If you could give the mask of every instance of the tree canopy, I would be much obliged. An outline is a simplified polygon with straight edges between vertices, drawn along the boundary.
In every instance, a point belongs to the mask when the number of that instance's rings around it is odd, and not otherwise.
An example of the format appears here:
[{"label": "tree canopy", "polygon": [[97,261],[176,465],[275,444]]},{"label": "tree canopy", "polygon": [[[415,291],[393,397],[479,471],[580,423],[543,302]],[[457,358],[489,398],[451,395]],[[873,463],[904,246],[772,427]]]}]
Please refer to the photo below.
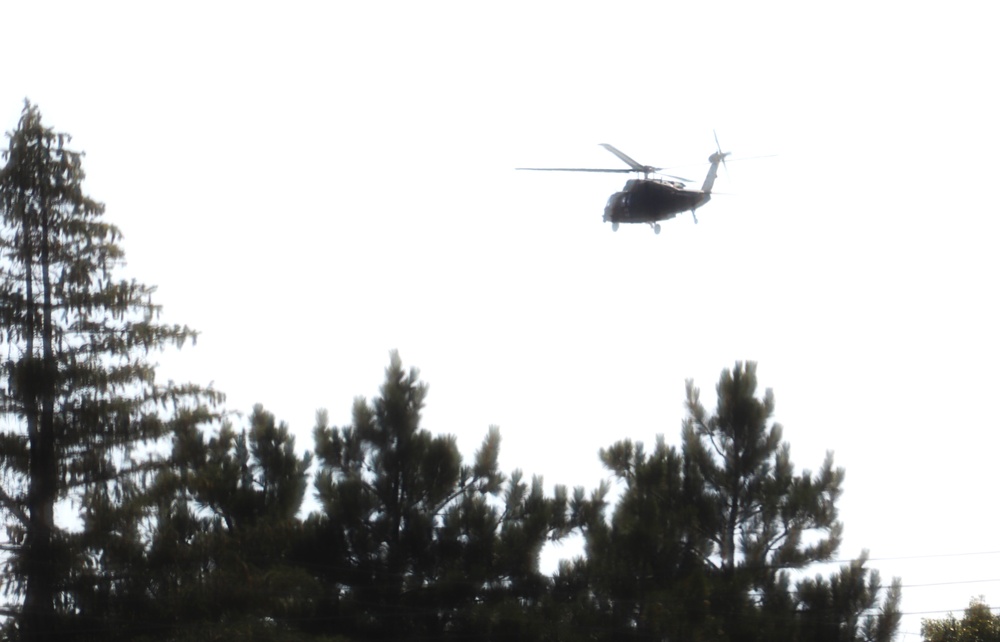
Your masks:
[{"label": "tree canopy", "polygon": [[995,614],[986,602],[981,598],[976,598],[971,600],[961,619],[956,619],[953,613],[942,619],[924,619],[921,628],[921,634],[926,642],[1000,642],[1000,614]]},{"label": "tree canopy", "polygon": [[834,467],[829,453],[817,473],[795,473],[788,444],[781,441],[782,429],[771,420],[775,398],[769,389],[758,399],[755,363],[737,363],[732,370],[723,370],[716,388],[717,406],[711,415],[700,402],[700,390],[687,381],[687,417],[683,424],[681,449],[668,446],[661,435],[651,452],[627,438],[600,452],[601,461],[625,487],[609,522],[599,511],[586,523],[587,559],[574,570],[587,575],[594,600],[592,610],[605,612],[611,631],[629,631],[638,639],[716,639],[741,641],[822,638],[887,642],[898,627],[899,585],[882,586],[877,572],[866,569],[864,555],[829,578],[801,579],[793,590],[790,571],[803,570],[815,562],[829,561],[837,550],[842,529],[835,510],[845,472]]}]

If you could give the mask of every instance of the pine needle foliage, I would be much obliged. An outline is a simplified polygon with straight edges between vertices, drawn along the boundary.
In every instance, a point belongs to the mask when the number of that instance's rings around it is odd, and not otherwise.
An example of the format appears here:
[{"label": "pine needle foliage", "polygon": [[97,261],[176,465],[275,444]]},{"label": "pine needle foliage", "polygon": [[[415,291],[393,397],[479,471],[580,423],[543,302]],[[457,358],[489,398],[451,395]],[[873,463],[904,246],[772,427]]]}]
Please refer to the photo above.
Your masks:
[{"label": "pine needle foliage", "polygon": [[623,440],[600,452],[603,464],[625,486],[609,522],[603,519],[603,506],[596,503],[597,515],[584,522],[587,559],[561,569],[557,583],[581,582],[577,621],[603,622],[610,634],[599,639],[667,639],[736,642],[788,641],[889,642],[899,625],[899,581],[883,587],[878,573],[865,567],[865,555],[829,577],[801,580],[793,590],[790,572],[832,559],[839,546],[842,528],[836,512],[845,471],[835,467],[829,453],[817,473],[795,471],[781,427],[772,420],[776,402],[770,389],[758,396],[755,363],[739,363],[722,372],[717,387],[717,406],[711,414],[701,403],[699,389],[687,381],[687,418],[683,421],[681,449],[667,445],[661,436],[650,452],[640,443]]},{"label": "pine needle foliage", "polygon": [[700,401],[700,392],[689,379],[686,386],[688,417],[684,423],[682,435],[685,456],[692,464],[692,472],[702,480],[710,516],[701,526],[712,542],[718,566],[724,573],[733,574],[738,567],[754,572],[771,568],[801,568],[810,563],[829,560],[840,544],[842,525],[837,519],[836,503],[841,493],[844,470],[833,466],[833,453],[828,453],[819,471],[814,476],[808,471],[797,474],[791,461],[789,445],[782,441],[782,427],[772,421],[775,405],[773,392],[767,389],[761,399],[757,397],[756,363],[737,363],[733,369],[723,371],[717,386],[717,408],[710,416]]},{"label": "pine needle foliage", "polygon": [[[160,462],[155,445],[167,432],[164,414],[218,397],[196,386],[157,383],[151,355],[169,346],[180,347],[197,336],[189,327],[159,323],[160,307],[151,301],[155,288],[116,276],[124,261],[119,228],[104,220],[104,205],[84,194],[83,154],[70,148],[71,137],[44,126],[39,108],[26,101],[16,129],[9,134],[0,175],[0,413],[4,419],[0,433],[0,496],[11,552],[4,588],[8,595],[22,599],[17,621],[23,640],[42,639],[58,631],[61,616],[81,610],[88,590],[80,585],[87,572],[97,583],[107,528],[124,537],[137,521],[122,513]],[[81,510],[83,533],[68,530],[56,520],[56,505],[68,499]]]},{"label": "pine needle foliage", "polygon": [[539,570],[539,555],[546,542],[559,540],[572,530],[569,494],[557,485],[551,496],[544,492],[542,477],[527,480],[517,469],[508,477],[497,468],[501,434],[491,427],[471,465],[463,463],[453,435],[434,435],[421,427],[421,414],[428,390],[416,369],[404,370],[399,354],[393,351],[379,395],[371,400],[355,399],[352,425],[338,429],[329,425],[325,413],[320,413],[314,435],[318,464],[315,485],[322,511],[306,525],[314,540],[308,543],[308,566],[333,590],[325,609],[333,625],[326,632],[373,639],[446,639],[514,631],[520,640],[532,621],[524,616],[539,609],[549,583]]}]

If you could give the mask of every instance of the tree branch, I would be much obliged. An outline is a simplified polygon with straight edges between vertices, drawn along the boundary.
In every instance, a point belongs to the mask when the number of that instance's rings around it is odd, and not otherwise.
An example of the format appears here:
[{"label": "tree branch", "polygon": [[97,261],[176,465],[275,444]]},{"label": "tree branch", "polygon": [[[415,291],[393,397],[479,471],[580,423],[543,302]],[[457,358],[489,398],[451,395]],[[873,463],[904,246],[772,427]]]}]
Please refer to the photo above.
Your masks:
[{"label": "tree branch", "polygon": [[8,495],[4,489],[0,486],[0,504],[14,515],[23,526],[28,527],[29,523],[29,516],[13,498]]}]

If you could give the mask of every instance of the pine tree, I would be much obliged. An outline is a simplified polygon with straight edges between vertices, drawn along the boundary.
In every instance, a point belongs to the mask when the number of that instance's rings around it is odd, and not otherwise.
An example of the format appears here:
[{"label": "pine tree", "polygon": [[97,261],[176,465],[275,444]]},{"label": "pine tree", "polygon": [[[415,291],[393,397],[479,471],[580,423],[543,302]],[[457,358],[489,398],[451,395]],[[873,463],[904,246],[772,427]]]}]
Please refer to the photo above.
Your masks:
[{"label": "pine tree", "polygon": [[584,576],[592,596],[588,616],[611,631],[608,638],[720,640],[726,642],[827,639],[840,641],[888,642],[899,624],[899,583],[884,588],[877,573],[866,568],[864,556],[830,577],[800,581],[793,590],[788,571],[831,559],[839,544],[842,526],[837,519],[837,505],[844,474],[829,454],[817,474],[795,472],[780,426],[773,423],[774,397],[770,390],[758,398],[755,363],[739,364],[721,374],[716,411],[712,415],[702,406],[698,389],[689,381],[681,450],[666,446],[661,437],[652,453],[626,439],[601,452],[602,463],[626,486],[608,524],[600,514],[586,522],[587,557],[562,579]]},{"label": "pine tree", "polygon": [[775,407],[773,394],[769,388],[761,400],[756,397],[756,364],[749,362],[724,371],[717,386],[717,409],[710,417],[700,402],[700,392],[689,379],[687,383],[687,407],[689,415],[683,429],[684,452],[703,482],[712,515],[702,526],[712,541],[720,570],[727,575],[734,575],[738,567],[756,573],[772,568],[800,568],[812,562],[828,560],[839,545],[843,525],[837,521],[836,501],[840,497],[844,471],[834,467],[831,453],[816,476],[805,473],[796,476],[790,457],[790,446],[782,441],[782,427],[770,421]]},{"label": "pine tree", "polygon": [[921,626],[921,634],[926,642],[1000,642],[1000,614],[994,614],[988,604],[980,597],[970,601],[969,607],[965,610],[961,620],[956,619],[952,614],[940,619],[924,619]]},{"label": "pine tree", "polygon": [[[318,546],[326,550],[317,569],[349,602],[347,629],[364,636],[378,632],[392,635],[413,634],[438,628],[436,609],[424,610],[425,586],[432,578],[435,566],[434,544],[437,516],[471,484],[496,484],[496,472],[490,464],[474,480],[463,466],[454,436],[433,436],[419,425],[427,391],[415,368],[407,374],[397,353],[393,352],[380,393],[370,404],[362,398],[355,399],[352,425],[341,430],[328,426],[325,414],[320,414],[314,436],[320,468],[316,481],[317,495],[323,508],[323,517],[316,523]],[[342,560],[350,560],[345,569]]]},{"label": "pine tree", "polygon": [[842,566],[840,570],[827,578],[820,576],[798,582],[796,588],[797,617],[793,619],[799,638],[813,642],[891,642],[901,621],[901,583],[897,578],[887,587],[882,584],[878,571],[866,568],[867,553],[863,553],[858,559]]},{"label": "pine tree", "polygon": [[[159,413],[168,408],[199,403],[204,392],[194,386],[158,385],[149,355],[169,345],[180,346],[197,335],[186,326],[158,324],[159,307],[151,302],[153,287],[117,278],[114,271],[124,263],[119,229],[103,220],[104,206],[83,193],[82,154],[69,149],[70,137],[44,126],[38,108],[27,101],[17,127],[10,135],[0,179],[0,323],[3,345],[1,412],[5,419],[0,451],[3,484],[0,495],[12,541],[11,587],[23,597],[17,621],[24,640],[47,639],[57,628],[58,616],[75,610],[81,597],[68,579],[84,553],[81,546],[100,545],[101,535],[87,530],[114,525],[111,507],[136,494],[136,484],[157,465],[155,444],[167,431]],[[65,499],[75,499],[83,509],[84,533],[72,533],[56,521],[56,505]],[[92,551],[88,557],[99,560],[101,555]]]},{"label": "pine tree", "polygon": [[[795,474],[788,443],[782,442],[782,427],[772,421],[775,405],[772,390],[766,390],[762,399],[757,397],[756,363],[737,363],[732,370],[723,370],[716,388],[717,404],[714,415],[708,415],[691,380],[687,384],[687,417],[682,432],[685,457],[689,460],[691,472],[703,487],[704,518],[699,525],[712,545],[712,555],[706,561],[716,574],[711,599],[713,610],[729,640],[810,639],[808,631],[820,621],[832,624],[842,640],[869,640],[877,631],[880,642],[890,639],[898,625],[898,581],[883,595],[877,572],[865,568],[863,557],[830,578],[802,582],[791,592],[788,571],[831,559],[839,547],[843,525],[837,520],[837,505],[844,477],[844,469],[834,468],[832,453],[828,453],[819,472]],[[818,609],[806,599],[809,594],[835,596],[849,594],[855,599],[834,599],[829,609]],[[881,597],[883,613],[877,618],[862,618],[862,614],[875,607]]]},{"label": "pine tree", "polygon": [[601,515],[585,524],[587,560],[584,565],[596,600],[590,611],[602,614],[611,639],[701,639],[712,624],[705,605],[709,597],[705,561],[711,552],[711,543],[698,527],[705,515],[699,513],[702,488],[691,482],[696,479],[686,472],[684,456],[659,437],[652,452],[647,453],[643,444],[626,439],[600,451],[602,463],[625,486],[609,522]]},{"label": "pine tree", "polygon": [[539,603],[548,589],[547,580],[538,572],[538,556],[545,542],[562,537],[570,528],[567,493],[559,487],[551,497],[543,492],[541,477],[526,483],[519,471],[507,478],[498,471],[499,430],[491,428],[471,465],[463,465],[454,436],[435,436],[419,426],[427,389],[415,369],[407,374],[397,353],[393,352],[380,395],[371,401],[356,399],[351,426],[339,429],[329,426],[325,414],[320,415],[314,435],[320,468],[315,482],[323,513],[310,519],[312,542],[306,558],[327,587],[327,632],[377,638],[499,635],[502,629],[520,636],[538,621],[525,618],[525,610]]},{"label": "pine tree", "polygon": [[197,632],[206,628],[235,635],[243,630],[287,631],[287,619],[311,615],[311,605],[318,588],[313,580],[291,562],[291,556],[301,537],[301,524],[296,517],[304,499],[312,457],[309,451],[300,456],[295,451],[295,439],[287,426],[258,404],[249,417],[249,428],[239,431],[227,422],[211,438],[188,422],[175,422],[173,465],[159,473],[152,495],[156,498],[156,528],[149,546],[148,565],[156,583],[146,592],[153,598],[150,618],[173,630]]}]

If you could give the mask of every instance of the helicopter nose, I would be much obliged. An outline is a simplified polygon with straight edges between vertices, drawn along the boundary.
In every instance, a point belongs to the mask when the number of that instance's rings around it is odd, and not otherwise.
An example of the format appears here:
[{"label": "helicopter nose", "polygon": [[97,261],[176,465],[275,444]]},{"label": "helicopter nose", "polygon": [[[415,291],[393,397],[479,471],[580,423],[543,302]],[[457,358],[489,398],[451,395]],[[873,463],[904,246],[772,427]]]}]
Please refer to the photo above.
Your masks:
[{"label": "helicopter nose", "polygon": [[603,219],[605,222],[614,220],[615,208],[621,194],[620,192],[612,195],[608,200],[604,211],[604,215]]}]

